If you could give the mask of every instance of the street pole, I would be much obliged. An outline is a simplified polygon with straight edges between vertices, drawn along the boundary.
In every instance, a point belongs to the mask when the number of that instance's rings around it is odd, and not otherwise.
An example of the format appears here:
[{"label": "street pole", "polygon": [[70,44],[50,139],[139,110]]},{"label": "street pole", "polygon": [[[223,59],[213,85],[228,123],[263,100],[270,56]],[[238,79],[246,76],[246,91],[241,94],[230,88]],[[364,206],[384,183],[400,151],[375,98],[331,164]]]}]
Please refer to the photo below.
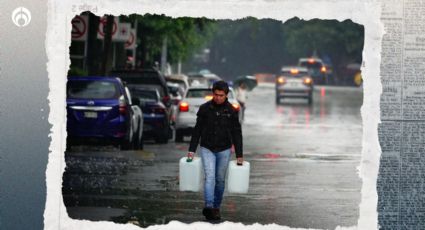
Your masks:
[{"label": "street pole", "polygon": [[177,71],[180,76],[181,73],[181,69],[182,65],[181,60],[179,57],[178,66],[178,71]]},{"label": "street pole", "polygon": [[[87,71],[88,73],[88,67],[87,69],[88,62],[87,64],[88,60],[88,57],[87,59],[88,53],[88,47],[89,37],[90,33],[89,35],[89,30],[87,30],[87,36],[85,42],[84,40],[85,45],[84,43],[84,49],[83,66],[83,70]],[[87,25],[90,25],[90,17],[91,16],[87,15]]]},{"label": "street pole", "polygon": [[106,25],[104,29],[104,49],[102,63],[100,74],[104,76],[105,74],[106,76],[107,68],[107,67],[110,63],[110,57],[112,41],[112,31],[114,20],[114,16],[110,15],[107,16],[107,21]]}]

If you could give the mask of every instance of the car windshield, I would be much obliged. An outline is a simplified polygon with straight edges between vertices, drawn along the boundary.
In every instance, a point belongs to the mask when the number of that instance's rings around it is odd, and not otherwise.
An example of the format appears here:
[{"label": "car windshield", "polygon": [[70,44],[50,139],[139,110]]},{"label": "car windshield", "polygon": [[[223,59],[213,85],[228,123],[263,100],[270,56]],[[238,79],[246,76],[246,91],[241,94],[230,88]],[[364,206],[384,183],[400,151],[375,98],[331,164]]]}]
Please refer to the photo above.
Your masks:
[{"label": "car windshield", "polygon": [[189,84],[192,86],[198,86],[203,85],[207,86],[208,84],[208,79],[201,77],[203,78],[190,78],[189,80]]},{"label": "car windshield", "polygon": [[136,91],[132,91],[133,97],[136,97],[140,99],[138,100],[145,101],[152,101],[156,102],[159,101],[158,96],[156,92],[157,91],[151,91],[134,90]]},{"label": "car windshield", "polygon": [[114,82],[106,81],[84,80],[69,80],[67,84],[67,97],[77,99],[114,99],[119,97],[119,91],[116,84]]},{"label": "car windshield", "polygon": [[185,84],[183,80],[171,79],[166,80],[169,82],[178,84],[179,86],[185,88]]}]

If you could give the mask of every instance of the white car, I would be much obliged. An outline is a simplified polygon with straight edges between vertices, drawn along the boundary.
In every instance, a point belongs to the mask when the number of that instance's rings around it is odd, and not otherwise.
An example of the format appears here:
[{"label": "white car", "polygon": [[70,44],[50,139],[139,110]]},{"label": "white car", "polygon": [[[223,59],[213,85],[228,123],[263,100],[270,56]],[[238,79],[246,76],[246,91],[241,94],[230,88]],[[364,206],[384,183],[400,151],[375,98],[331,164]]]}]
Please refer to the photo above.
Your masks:
[{"label": "white car", "polygon": [[[187,90],[184,98],[179,105],[178,114],[176,118],[176,133],[175,138],[176,142],[182,142],[184,136],[191,136],[193,128],[195,127],[196,121],[197,116],[196,115],[201,105],[210,100],[212,100],[212,92],[211,88],[207,87],[192,87]],[[243,114],[239,103],[237,102],[235,93],[232,87],[228,94],[228,100],[239,112],[239,120],[241,124],[242,122]]]},{"label": "white car", "polygon": [[313,87],[313,80],[308,73],[307,68],[303,67],[283,67],[279,76],[277,76],[275,90],[276,88],[276,104],[279,104],[281,99],[288,98],[306,98],[311,105],[313,98],[313,93],[312,95]]}]

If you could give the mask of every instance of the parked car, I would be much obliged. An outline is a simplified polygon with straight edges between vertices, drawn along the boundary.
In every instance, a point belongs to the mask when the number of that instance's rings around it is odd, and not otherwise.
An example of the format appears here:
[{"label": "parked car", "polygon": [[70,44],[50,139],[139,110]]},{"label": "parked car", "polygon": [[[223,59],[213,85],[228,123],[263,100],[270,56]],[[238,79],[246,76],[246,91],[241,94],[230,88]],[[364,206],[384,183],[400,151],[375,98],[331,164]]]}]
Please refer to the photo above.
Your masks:
[{"label": "parked car", "polygon": [[[119,78],[109,77],[88,76],[88,77],[68,77],[66,96],[67,94],[67,129],[68,137],[67,142],[70,146],[74,144],[92,142],[119,145],[121,149],[125,150],[133,148],[139,149],[143,148],[142,138],[143,124],[143,114],[140,108],[132,103],[132,99],[129,91]],[[138,99],[135,99],[136,104]]]},{"label": "parked car", "polygon": [[276,83],[275,88],[276,94],[276,104],[279,104],[281,99],[286,98],[307,98],[310,105],[313,99],[313,93],[312,95],[313,87],[313,80],[308,71],[305,67],[290,66],[286,66],[281,69],[281,73],[276,78]]},{"label": "parked car", "polygon": [[166,82],[166,80],[162,73],[157,70],[153,69],[137,69],[135,70],[113,70],[110,75],[119,77],[131,88],[135,88],[140,87],[144,88],[149,87],[153,87],[158,89],[161,97],[161,100],[167,108],[171,106],[170,100],[170,96]]},{"label": "parked car", "polygon": [[170,119],[171,125],[175,125],[176,115],[177,117],[178,111],[178,106],[183,97],[185,93],[185,91],[182,86],[176,83],[167,82],[167,86],[168,86],[170,92],[171,100],[172,104],[170,114]]},{"label": "parked car", "polygon": [[168,88],[170,93],[171,103],[174,105],[178,104],[184,95],[185,93],[185,91],[183,87],[176,83],[167,82],[167,86]]},{"label": "parked car", "polygon": [[211,86],[217,81],[219,81],[223,79],[215,74],[211,73],[207,73],[202,75],[204,76],[204,77],[208,79],[209,86],[213,87]]},{"label": "parked car", "polygon": [[198,87],[200,86],[204,86],[208,87],[209,85],[209,80],[202,75],[197,73],[192,73],[194,74],[188,74],[189,79],[188,77],[189,84],[190,86],[194,86]]},{"label": "parked car", "polygon": [[181,74],[172,74],[174,75],[169,75],[165,77],[167,82],[174,83],[180,84],[178,85],[183,88],[184,92],[185,91],[189,88],[189,77],[187,75]]},{"label": "parked car", "polygon": [[314,57],[309,57],[311,58],[300,58],[298,64],[298,66],[307,68],[309,74],[313,79],[316,85],[317,84],[327,84],[329,83],[328,76],[328,72],[327,68],[322,60],[318,58]]},{"label": "parked car", "polygon": [[[167,86],[165,77],[162,73],[155,69],[138,69],[134,70],[115,70],[110,73],[121,78],[127,84],[129,88],[132,92],[136,89],[140,88],[144,89],[148,88],[152,88],[157,89],[160,95],[160,101],[165,105],[167,114],[167,119],[168,119],[167,123],[170,127],[171,122],[170,121],[170,117],[172,106],[171,97]],[[159,142],[165,142],[167,141],[161,140]],[[166,129],[167,130],[171,130],[171,126],[170,128]],[[170,137],[172,136],[170,131]]]},{"label": "parked car", "polygon": [[[212,89],[209,87],[191,87],[187,91],[183,100],[179,104],[179,109],[178,114],[176,120],[176,128],[175,141],[179,142],[183,141],[183,136],[191,136],[192,131],[196,123],[196,115],[201,105],[209,100],[212,100]],[[243,115],[240,105],[237,101],[233,88],[230,88],[228,95],[228,101],[232,104],[235,109],[239,111],[239,120],[242,124]]]},{"label": "parked car", "polygon": [[169,114],[166,106],[162,103],[158,89],[152,88],[133,88],[131,92],[133,93],[133,97],[138,98],[139,102],[139,107],[143,110],[144,123],[143,130],[144,134],[144,139],[152,138],[158,143],[167,143],[172,133],[169,122]]}]

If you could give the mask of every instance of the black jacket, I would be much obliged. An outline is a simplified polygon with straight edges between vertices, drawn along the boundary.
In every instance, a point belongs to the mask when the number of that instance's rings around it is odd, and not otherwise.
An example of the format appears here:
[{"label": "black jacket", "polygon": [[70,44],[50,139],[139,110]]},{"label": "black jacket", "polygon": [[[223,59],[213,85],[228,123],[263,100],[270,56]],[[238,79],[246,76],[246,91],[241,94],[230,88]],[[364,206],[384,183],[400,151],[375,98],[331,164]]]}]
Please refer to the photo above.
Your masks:
[{"label": "black jacket", "polygon": [[236,157],[243,157],[242,140],[242,132],[239,120],[238,112],[227,99],[224,103],[219,105],[215,103],[211,100],[201,105],[197,113],[197,119],[195,127],[193,131],[189,148],[189,152],[195,152],[200,138],[201,140],[200,145],[208,149],[213,152],[219,152],[229,148],[234,144],[235,147]]}]

